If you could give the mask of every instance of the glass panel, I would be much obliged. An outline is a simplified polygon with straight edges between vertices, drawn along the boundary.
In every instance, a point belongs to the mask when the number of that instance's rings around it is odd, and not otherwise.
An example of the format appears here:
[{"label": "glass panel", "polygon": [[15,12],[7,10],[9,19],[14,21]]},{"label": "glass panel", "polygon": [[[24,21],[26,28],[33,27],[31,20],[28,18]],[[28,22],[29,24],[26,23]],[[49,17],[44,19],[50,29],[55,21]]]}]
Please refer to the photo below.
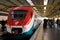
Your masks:
[{"label": "glass panel", "polygon": [[11,12],[11,19],[20,19],[20,20],[25,18],[27,13],[27,10],[15,10]]}]

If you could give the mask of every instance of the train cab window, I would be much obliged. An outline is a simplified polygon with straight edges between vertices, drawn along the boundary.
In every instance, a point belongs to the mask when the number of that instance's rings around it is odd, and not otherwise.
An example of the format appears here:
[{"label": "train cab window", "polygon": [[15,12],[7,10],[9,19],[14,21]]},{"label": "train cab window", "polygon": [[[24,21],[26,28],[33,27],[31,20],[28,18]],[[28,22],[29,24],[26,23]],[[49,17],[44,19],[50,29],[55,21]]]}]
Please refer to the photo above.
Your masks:
[{"label": "train cab window", "polygon": [[27,13],[27,10],[16,10],[12,11],[11,15],[12,13],[11,18],[14,19],[20,19],[20,20],[25,18]]},{"label": "train cab window", "polygon": [[12,10],[11,15],[11,19],[14,19],[14,14]]}]

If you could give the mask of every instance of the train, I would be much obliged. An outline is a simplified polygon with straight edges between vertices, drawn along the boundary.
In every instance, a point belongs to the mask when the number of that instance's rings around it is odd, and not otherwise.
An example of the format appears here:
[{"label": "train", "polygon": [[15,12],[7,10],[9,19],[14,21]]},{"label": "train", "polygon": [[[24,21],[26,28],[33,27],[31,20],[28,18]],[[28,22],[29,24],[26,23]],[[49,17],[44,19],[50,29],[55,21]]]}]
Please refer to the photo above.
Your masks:
[{"label": "train", "polygon": [[[23,6],[21,7],[13,7],[9,9],[8,16],[7,25],[8,25],[7,29],[7,33],[5,34],[9,35],[9,37],[13,38],[17,38],[18,39],[24,37],[30,36],[32,34],[35,29],[37,29],[35,22],[36,23],[38,24],[36,20],[35,19],[35,14],[33,8],[28,6]],[[39,22],[38,20],[39,24],[41,23]]]}]

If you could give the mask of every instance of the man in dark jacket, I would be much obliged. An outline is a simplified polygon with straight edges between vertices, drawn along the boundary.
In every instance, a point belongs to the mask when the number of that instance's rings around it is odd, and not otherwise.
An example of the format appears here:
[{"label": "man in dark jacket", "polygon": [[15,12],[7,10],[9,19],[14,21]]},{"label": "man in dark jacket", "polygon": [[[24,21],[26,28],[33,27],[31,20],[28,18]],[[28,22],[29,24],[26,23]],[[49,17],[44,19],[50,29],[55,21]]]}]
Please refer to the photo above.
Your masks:
[{"label": "man in dark jacket", "polygon": [[58,29],[60,26],[60,20],[58,19],[56,20],[57,26]]},{"label": "man in dark jacket", "polygon": [[47,29],[47,24],[48,20],[46,19],[44,19],[43,27],[45,31],[46,27]]},{"label": "man in dark jacket", "polygon": [[49,19],[49,26],[50,28],[54,28],[55,27],[55,23],[54,19]]}]

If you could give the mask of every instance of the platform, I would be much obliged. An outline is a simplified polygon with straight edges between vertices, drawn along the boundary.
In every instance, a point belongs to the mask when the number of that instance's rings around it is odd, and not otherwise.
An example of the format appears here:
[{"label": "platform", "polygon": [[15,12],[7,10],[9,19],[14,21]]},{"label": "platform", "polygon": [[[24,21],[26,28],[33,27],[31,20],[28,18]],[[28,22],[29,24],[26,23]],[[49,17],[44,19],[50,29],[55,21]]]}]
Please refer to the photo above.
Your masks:
[{"label": "platform", "polygon": [[46,31],[44,33],[44,35],[43,40],[60,40],[60,30],[56,29],[51,29],[50,28],[46,29]]},{"label": "platform", "polygon": [[30,39],[31,40],[42,40],[43,34],[43,27],[42,22],[41,24],[34,34],[32,36]]}]

